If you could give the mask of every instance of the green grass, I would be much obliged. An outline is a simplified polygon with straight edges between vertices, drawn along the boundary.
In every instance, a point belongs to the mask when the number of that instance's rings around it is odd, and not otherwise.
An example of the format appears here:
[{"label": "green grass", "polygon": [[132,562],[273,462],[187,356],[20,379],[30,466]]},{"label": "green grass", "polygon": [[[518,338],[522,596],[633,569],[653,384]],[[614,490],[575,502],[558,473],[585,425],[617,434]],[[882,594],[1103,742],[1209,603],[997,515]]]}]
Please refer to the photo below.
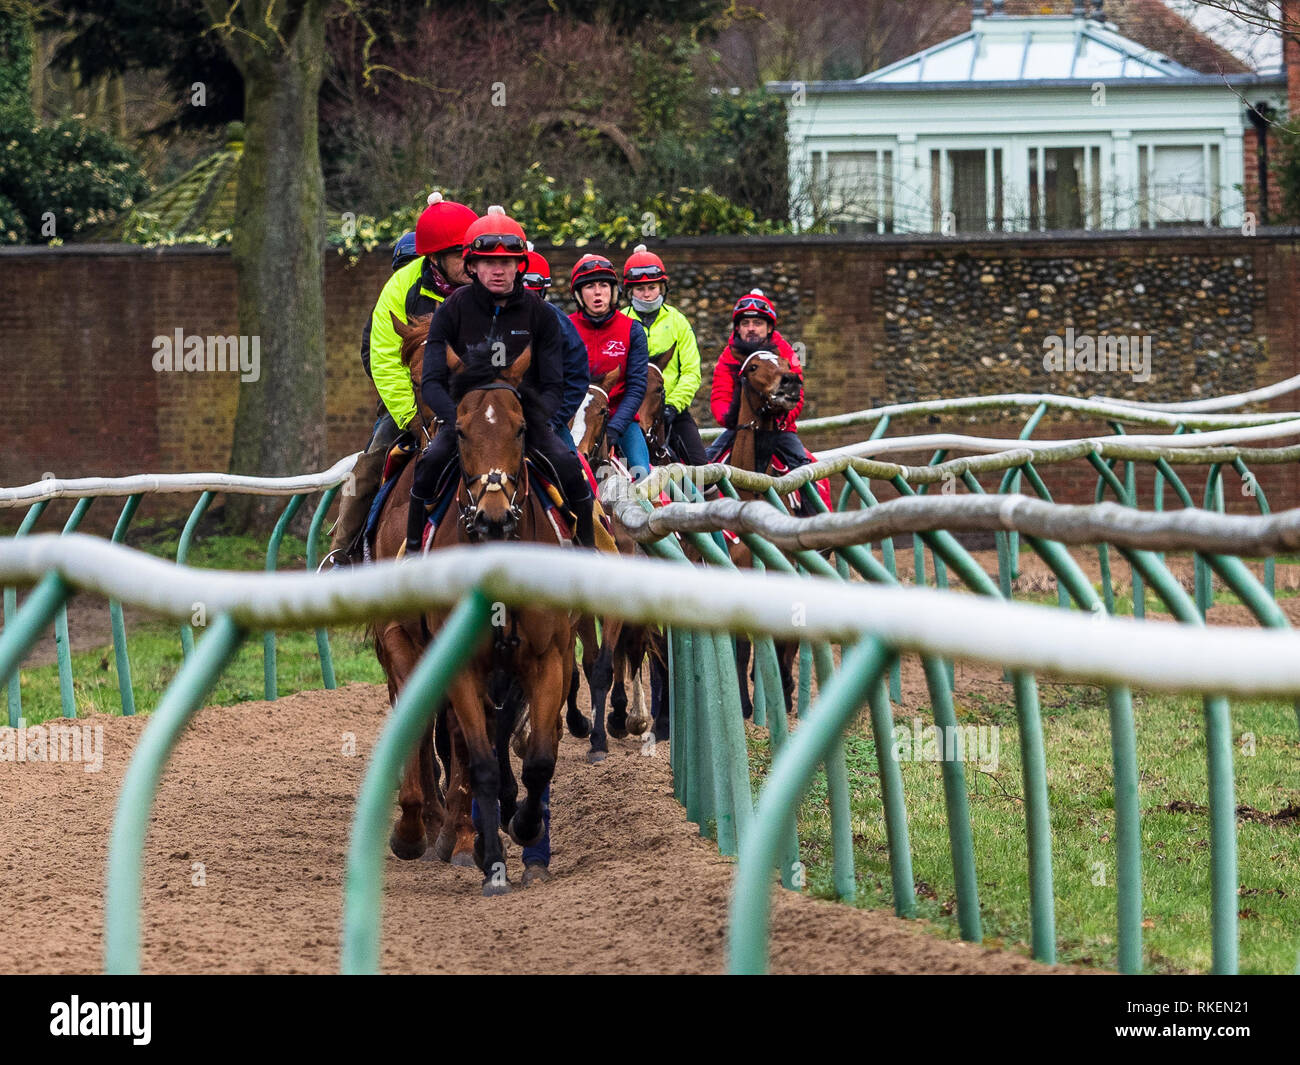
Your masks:
[{"label": "green grass", "polygon": [[[128,647],[137,714],[151,712],[182,663],[179,627],[153,622],[128,629]],[[121,714],[121,701],[112,645],[72,654],[72,672],[79,717],[94,713]],[[261,634],[252,634],[221,675],[204,705],[225,705],[264,698],[263,647]],[[323,688],[315,632],[283,632],[277,634],[278,693],[282,695],[301,690]],[[382,683],[385,678],[362,627],[329,629],[336,681],[340,685],[356,681]],[[56,663],[21,671],[22,717],[30,725],[62,714]],[[202,629],[197,629],[195,639],[202,639]]]},{"label": "green grass", "polygon": [[[182,663],[179,625],[158,621],[134,622],[129,604],[123,609],[128,626],[128,648],[137,713],[151,712]],[[72,672],[79,716],[94,713],[121,714],[121,700],[112,644],[82,651],[74,647]],[[225,535],[201,530],[192,544],[186,564],[200,568],[238,570],[265,569],[266,540],[258,537]],[[252,633],[222,674],[207,701],[208,705],[223,705],[264,698],[263,645],[261,633]],[[278,632],[276,653],[279,694],[323,687],[315,633],[309,632]],[[384,677],[361,625],[328,629],[337,683],[364,682],[382,683]],[[30,725],[62,714],[57,665],[23,669],[21,675],[22,715]],[[129,535],[130,547],[174,561],[179,532],[174,522],[142,521]],[[281,545],[277,568],[288,570],[306,567],[306,541],[300,537],[286,534]],[[203,630],[197,627],[194,638],[201,639]]]},{"label": "green grass", "polygon": [[[1208,814],[1171,811],[1172,804],[1207,804],[1202,708],[1198,699],[1135,695],[1142,818],[1144,965],[1152,972],[1208,971],[1210,963]],[[1058,960],[1113,968],[1116,964],[1115,845],[1108,719],[1104,693],[1096,689],[1042,684],[1041,695],[1050,791]],[[958,696],[958,722],[999,726],[999,766],[993,773],[979,772],[971,761],[966,765],[985,944],[1029,952],[1028,884],[1022,783],[1014,702]],[[1270,824],[1238,820],[1241,972],[1293,973],[1300,941],[1300,821],[1293,819]],[[1242,702],[1232,706],[1237,803],[1271,815],[1300,803],[1296,712],[1288,702]],[[902,762],[919,919],[943,937],[959,937],[939,763]],[[846,744],[858,895],[858,907],[893,908],[888,859],[874,748],[867,720],[851,729]],[[829,812],[824,777],[818,776],[799,810],[801,853],[813,894],[833,899]],[[770,756],[764,731],[752,730],[755,783],[765,772]],[[910,714],[895,723],[911,728]],[[923,710],[923,725],[934,718]]]}]

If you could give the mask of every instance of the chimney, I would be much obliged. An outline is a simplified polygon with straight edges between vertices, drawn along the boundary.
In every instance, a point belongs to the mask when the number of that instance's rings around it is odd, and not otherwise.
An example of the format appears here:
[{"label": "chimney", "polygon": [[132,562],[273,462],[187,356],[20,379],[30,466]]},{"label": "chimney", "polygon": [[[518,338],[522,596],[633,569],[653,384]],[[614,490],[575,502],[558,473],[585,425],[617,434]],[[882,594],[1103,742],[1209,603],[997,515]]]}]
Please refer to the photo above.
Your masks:
[{"label": "chimney", "polygon": [[1283,60],[1287,89],[1288,113],[1292,121],[1300,117],[1300,20],[1300,5],[1294,0],[1281,0],[1280,11],[1280,21],[1283,43]]}]

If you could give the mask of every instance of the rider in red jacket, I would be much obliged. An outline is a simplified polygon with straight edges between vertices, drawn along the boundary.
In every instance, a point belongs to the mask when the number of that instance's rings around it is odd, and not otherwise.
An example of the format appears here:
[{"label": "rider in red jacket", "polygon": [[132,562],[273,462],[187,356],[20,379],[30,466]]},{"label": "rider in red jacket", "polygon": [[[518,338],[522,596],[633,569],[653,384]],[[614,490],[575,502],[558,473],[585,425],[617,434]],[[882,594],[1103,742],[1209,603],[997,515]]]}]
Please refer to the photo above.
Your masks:
[{"label": "rider in red jacket", "polygon": [[807,464],[812,459],[797,435],[797,418],[804,405],[803,370],[795,352],[776,329],[777,316],[772,302],[757,288],[737,301],[732,313],[733,333],[714,368],[710,396],[710,406],[715,420],[726,429],[707,451],[711,462],[728,452],[734,439],[740,397],[739,374],[744,361],[755,352],[767,350],[783,356],[801,379],[799,403],[790,411],[776,420],[776,431],[767,439],[756,440],[761,450],[776,456],[790,469]]}]

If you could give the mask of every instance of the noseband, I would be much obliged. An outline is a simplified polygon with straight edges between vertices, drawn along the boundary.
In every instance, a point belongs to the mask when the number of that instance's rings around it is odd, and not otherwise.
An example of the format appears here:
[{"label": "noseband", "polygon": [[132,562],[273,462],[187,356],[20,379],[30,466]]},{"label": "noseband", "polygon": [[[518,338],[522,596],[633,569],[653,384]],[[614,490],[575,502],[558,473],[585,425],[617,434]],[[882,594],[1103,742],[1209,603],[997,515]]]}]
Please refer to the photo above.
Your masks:
[{"label": "noseband", "polygon": [[[526,498],[527,486],[523,473],[526,449],[521,454],[520,466],[513,475],[495,467],[478,476],[467,476],[462,464],[461,476],[470,504],[461,507],[461,523],[471,540],[475,539],[474,521],[480,511],[481,502],[489,493],[504,492],[507,481],[512,486],[508,507],[517,524],[522,519],[522,510],[516,501],[522,484]],[[506,382],[496,381],[469,390],[469,392],[496,390],[506,390],[522,403],[518,390]],[[475,486],[482,486],[476,497],[474,492]]]}]

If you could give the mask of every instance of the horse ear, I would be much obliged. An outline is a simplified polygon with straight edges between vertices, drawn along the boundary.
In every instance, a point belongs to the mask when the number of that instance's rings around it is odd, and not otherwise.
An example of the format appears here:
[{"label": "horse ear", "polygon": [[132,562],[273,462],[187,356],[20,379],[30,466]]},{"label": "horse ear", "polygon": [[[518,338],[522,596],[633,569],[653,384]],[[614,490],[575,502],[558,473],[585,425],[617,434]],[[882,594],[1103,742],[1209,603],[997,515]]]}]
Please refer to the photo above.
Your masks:
[{"label": "horse ear", "polygon": [[614,369],[602,376],[600,383],[601,387],[607,392],[616,384],[620,376],[620,370]]},{"label": "horse ear", "polygon": [[651,360],[662,371],[668,366],[675,354],[676,350],[675,344],[655,358]]},{"label": "horse ear", "polygon": [[450,373],[455,374],[460,372],[464,367],[464,363],[454,351],[448,346],[446,349],[446,363]]},{"label": "horse ear", "polygon": [[513,387],[518,388],[522,381],[531,363],[532,353],[530,345],[505,369],[500,378]]},{"label": "horse ear", "polygon": [[394,328],[398,335],[404,339],[408,339],[414,331],[413,327],[390,311],[390,317],[393,323]]}]

